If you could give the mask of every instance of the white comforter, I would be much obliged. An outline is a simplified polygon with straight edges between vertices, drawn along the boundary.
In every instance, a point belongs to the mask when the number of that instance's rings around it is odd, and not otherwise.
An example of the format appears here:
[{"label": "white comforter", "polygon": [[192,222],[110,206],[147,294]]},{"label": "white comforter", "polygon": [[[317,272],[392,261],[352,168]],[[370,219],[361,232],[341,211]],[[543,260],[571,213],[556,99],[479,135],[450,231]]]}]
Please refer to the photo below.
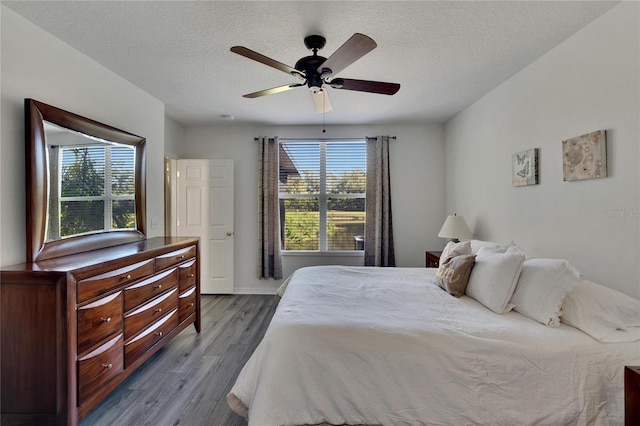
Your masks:
[{"label": "white comforter", "polygon": [[433,284],[435,269],[411,268],[375,268],[330,266],[299,269],[292,277],[263,340],[242,370],[227,399],[236,412],[248,407],[249,425],[354,424],[415,425],[551,425],[600,424],[621,425],[624,421],[623,366],[640,363],[639,343],[600,343],[578,330],[563,324],[557,328],[546,327],[515,312],[497,315],[467,296],[456,299]]}]

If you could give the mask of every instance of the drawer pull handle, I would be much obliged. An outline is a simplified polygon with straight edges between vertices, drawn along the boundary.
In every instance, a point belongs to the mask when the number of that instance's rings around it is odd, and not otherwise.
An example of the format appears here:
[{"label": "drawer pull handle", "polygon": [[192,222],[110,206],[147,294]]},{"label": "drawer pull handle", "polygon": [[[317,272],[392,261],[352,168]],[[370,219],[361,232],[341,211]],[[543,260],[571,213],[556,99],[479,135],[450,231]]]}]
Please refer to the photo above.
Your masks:
[{"label": "drawer pull handle", "polygon": [[105,323],[110,323],[111,321],[111,317],[106,317],[108,318],[101,317],[101,321]]},{"label": "drawer pull handle", "polygon": [[176,258],[179,260],[181,260],[185,258],[185,256],[183,255],[181,255]]},{"label": "drawer pull handle", "polygon": [[103,367],[110,370],[111,369],[113,368],[113,364],[109,363],[110,364],[102,364]]},{"label": "drawer pull handle", "polygon": [[193,307],[194,305],[194,303],[192,302],[191,303],[190,302],[188,306],[190,307]]},{"label": "drawer pull handle", "polygon": [[126,279],[124,280],[129,280],[131,279],[131,275],[129,274],[128,274],[122,278]]},{"label": "drawer pull handle", "polygon": [[156,333],[156,336],[161,337],[163,336],[163,332],[161,331],[160,331]]},{"label": "drawer pull handle", "polygon": [[188,278],[190,278],[194,277],[194,274],[190,274],[189,273]]},{"label": "drawer pull handle", "polygon": [[154,312],[158,313],[162,312],[162,309],[160,308],[156,308]]},{"label": "drawer pull handle", "polygon": [[155,285],[154,288],[157,289],[161,289],[162,287],[162,286],[160,283],[159,285]]}]

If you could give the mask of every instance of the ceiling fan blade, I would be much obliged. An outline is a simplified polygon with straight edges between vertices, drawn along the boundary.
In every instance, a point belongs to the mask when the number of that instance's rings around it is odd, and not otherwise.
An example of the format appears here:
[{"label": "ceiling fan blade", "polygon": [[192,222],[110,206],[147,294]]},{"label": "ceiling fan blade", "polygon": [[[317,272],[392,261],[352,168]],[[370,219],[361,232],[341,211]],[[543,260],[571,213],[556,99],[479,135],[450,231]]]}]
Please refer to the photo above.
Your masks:
[{"label": "ceiling fan blade", "polygon": [[400,88],[400,84],[394,83],[374,81],[351,79],[345,79],[339,78],[327,83],[332,87],[338,89],[358,91],[390,95],[397,93]]},{"label": "ceiling fan blade", "polygon": [[255,98],[263,96],[268,95],[274,94],[286,91],[299,87],[304,86],[304,83],[298,84],[292,84],[280,86],[264,90],[243,95],[243,97],[248,98]]},{"label": "ceiling fan blade", "polygon": [[310,90],[312,98],[314,104],[317,112],[320,113],[328,112],[332,110],[332,106],[328,96],[328,91],[324,88],[313,88]]},{"label": "ceiling fan blade", "polygon": [[256,61],[279,70],[291,75],[305,79],[305,75],[300,71],[287,65],[270,58],[252,50],[242,46],[234,46],[230,48],[230,51],[237,54]]},{"label": "ceiling fan blade", "polygon": [[[318,67],[318,73],[325,75],[331,74],[335,75],[375,48],[377,45],[374,40],[367,36],[359,33],[356,33],[350,38]],[[330,70],[330,72],[324,71],[326,69]]]}]

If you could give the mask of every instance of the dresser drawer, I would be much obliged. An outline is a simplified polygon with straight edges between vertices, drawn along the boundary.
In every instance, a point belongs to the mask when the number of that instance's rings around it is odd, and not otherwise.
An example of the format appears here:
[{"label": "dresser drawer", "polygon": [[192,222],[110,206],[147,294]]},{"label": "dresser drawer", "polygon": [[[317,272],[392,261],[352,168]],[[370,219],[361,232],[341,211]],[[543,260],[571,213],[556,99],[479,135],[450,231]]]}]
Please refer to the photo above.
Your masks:
[{"label": "dresser drawer", "polygon": [[178,279],[178,273],[176,268],[160,273],[125,288],[125,293],[124,297],[125,301],[125,311],[128,311],[156,296],[164,292],[168,289],[177,285]]},{"label": "dresser drawer", "polygon": [[162,270],[169,267],[174,266],[184,261],[195,257],[196,253],[196,246],[191,246],[186,248],[168,253],[155,258],[155,265],[156,271]]},{"label": "dresser drawer", "polygon": [[195,312],[196,294],[196,287],[195,286],[190,289],[179,296],[179,321],[181,322],[190,315]]},{"label": "dresser drawer", "polygon": [[153,274],[154,270],[154,261],[152,259],[137,263],[86,279],[77,282],[77,297],[78,303],[86,301],[94,297],[101,295],[118,286],[137,279]]},{"label": "dresser drawer", "polygon": [[79,398],[80,402],[98,390],[111,379],[119,374],[123,371],[123,338],[121,333],[108,342],[78,360],[78,382]]},{"label": "dresser drawer", "polygon": [[126,340],[133,336],[160,317],[178,307],[178,291],[176,287],[172,290],[165,293],[125,315],[124,324],[124,338]]},{"label": "dresser drawer", "polygon": [[190,261],[178,266],[179,274],[179,287],[181,293],[196,283],[196,260],[194,259]]},{"label": "dresser drawer", "polygon": [[83,353],[104,339],[113,334],[122,332],[123,304],[122,290],[112,295],[104,297],[87,305],[78,308],[77,313],[77,337],[78,353]]},{"label": "dresser drawer", "polygon": [[125,344],[125,362],[127,367],[133,363],[148,350],[170,332],[178,326],[178,313],[176,308],[174,310],[159,320],[141,333]]}]

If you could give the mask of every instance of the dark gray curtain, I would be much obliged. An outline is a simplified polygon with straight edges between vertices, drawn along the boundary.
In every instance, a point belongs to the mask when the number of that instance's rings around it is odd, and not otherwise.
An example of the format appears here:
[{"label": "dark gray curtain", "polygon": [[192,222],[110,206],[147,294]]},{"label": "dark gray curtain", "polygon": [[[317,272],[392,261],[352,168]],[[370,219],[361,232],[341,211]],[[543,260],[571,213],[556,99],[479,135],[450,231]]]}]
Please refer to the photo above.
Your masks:
[{"label": "dark gray curtain", "polygon": [[389,162],[389,136],[379,136],[374,138],[367,138],[367,167],[366,200],[365,245],[364,266],[395,266],[390,185]]},{"label": "dark gray curtain", "polygon": [[259,218],[258,222],[259,240],[259,269],[258,274],[259,278],[267,278],[282,279],[280,212],[278,195],[279,189],[279,149],[278,138],[258,138],[260,153],[259,200]]}]

